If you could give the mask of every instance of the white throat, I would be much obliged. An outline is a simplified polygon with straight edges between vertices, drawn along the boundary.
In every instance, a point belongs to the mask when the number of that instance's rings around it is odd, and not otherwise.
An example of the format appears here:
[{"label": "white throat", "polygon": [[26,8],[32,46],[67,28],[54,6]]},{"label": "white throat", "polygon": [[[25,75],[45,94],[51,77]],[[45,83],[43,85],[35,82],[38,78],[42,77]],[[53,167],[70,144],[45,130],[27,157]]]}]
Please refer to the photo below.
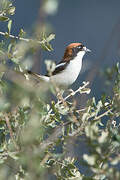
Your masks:
[{"label": "white throat", "polygon": [[76,57],[77,59],[78,57],[80,61],[81,58],[81,61],[84,55],[85,55],[85,51],[82,51],[78,52],[78,53]]}]

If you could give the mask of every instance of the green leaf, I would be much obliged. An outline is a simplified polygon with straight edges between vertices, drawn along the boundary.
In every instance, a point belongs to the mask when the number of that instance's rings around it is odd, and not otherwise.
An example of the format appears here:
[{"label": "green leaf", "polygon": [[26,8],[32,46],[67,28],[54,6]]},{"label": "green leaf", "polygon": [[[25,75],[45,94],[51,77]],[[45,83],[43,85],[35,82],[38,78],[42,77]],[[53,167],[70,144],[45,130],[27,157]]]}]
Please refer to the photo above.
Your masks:
[{"label": "green leaf", "polygon": [[89,165],[93,166],[95,163],[96,159],[95,155],[91,155],[91,156],[87,154],[83,154],[83,158]]},{"label": "green leaf", "polygon": [[8,21],[10,19],[6,16],[0,16],[0,21]]},{"label": "green leaf", "polygon": [[49,50],[47,51],[52,51],[53,49],[51,45],[47,43],[46,48]]},{"label": "green leaf", "polygon": [[5,37],[8,38],[9,38],[9,36],[8,32],[5,32]]},{"label": "green leaf", "polygon": [[23,29],[20,29],[19,36],[19,37],[23,37],[26,33]]},{"label": "green leaf", "polygon": [[117,74],[118,73],[120,72],[119,65],[119,61],[116,65]]},{"label": "green leaf", "polygon": [[16,64],[19,64],[19,59],[16,57],[14,57],[10,59]]},{"label": "green leaf", "polygon": [[1,80],[5,72],[0,72],[0,80]]},{"label": "green leaf", "polygon": [[44,50],[49,51],[53,50],[50,44],[46,43],[48,44],[45,43],[42,43],[41,46]]},{"label": "green leaf", "polygon": [[9,20],[8,23],[8,33],[9,35],[11,31],[12,21],[12,20]]},{"label": "green leaf", "polygon": [[0,159],[0,164],[3,164],[4,162],[4,160],[2,159]]},{"label": "green leaf", "polygon": [[49,42],[54,39],[55,39],[55,34],[50,34],[48,38],[47,36],[47,42]]},{"label": "green leaf", "polygon": [[13,152],[8,152],[8,155],[15,160],[19,160],[18,159],[17,155]]},{"label": "green leaf", "polygon": [[7,11],[8,14],[10,15],[14,15],[15,11],[15,7],[13,6],[14,7],[10,7]]}]

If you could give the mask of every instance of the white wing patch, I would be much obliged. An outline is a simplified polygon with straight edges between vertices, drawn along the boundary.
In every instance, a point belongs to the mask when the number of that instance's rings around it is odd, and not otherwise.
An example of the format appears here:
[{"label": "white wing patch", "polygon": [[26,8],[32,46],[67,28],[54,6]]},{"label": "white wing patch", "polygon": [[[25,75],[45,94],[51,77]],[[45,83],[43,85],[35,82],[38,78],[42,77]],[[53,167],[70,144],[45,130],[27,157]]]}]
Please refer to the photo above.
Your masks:
[{"label": "white wing patch", "polygon": [[57,67],[54,69],[61,67],[65,65],[67,63],[61,63],[55,66]]}]

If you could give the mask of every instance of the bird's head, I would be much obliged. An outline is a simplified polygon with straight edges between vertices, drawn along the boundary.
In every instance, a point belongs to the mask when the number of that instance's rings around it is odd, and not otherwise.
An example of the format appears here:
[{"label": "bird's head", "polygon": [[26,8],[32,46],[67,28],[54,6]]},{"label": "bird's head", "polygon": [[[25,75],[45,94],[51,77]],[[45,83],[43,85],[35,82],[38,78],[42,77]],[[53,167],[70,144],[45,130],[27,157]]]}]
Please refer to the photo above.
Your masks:
[{"label": "bird's head", "polygon": [[86,52],[90,52],[92,51],[88,49],[81,43],[72,43],[68,45],[66,49],[63,57],[63,61],[68,61],[73,60],[76,56],[80,56],[82,58]]}]

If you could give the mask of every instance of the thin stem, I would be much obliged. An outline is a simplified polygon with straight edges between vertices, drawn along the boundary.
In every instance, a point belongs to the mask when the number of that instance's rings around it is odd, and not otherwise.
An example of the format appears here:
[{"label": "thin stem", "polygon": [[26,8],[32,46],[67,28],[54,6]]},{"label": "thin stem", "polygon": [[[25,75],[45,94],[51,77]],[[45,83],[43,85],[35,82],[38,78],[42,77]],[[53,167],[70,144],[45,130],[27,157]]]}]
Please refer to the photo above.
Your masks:
[{"label": "thin stem", "polygon": [[13,133],[9,120],[7,113],[5,116],[5,120],[10,133],[10,136],[13,142],[16,149],[19,150],[19,148],[14,139]]},{"label": "thin stem", "polygon": [[103,117],[107,115],[109,114],[107,113],[110,113],[112,109],[109,109],[109,110],[98,116],[94,118],[94,121],[98,120]]},{"label": "thin stem", "polygon": [[87,82],[81,87],[80,87],[75,91],[74,91],[64,98],[64,102],[65,101],[72,96],[73,96],[77,93],[81,91],[80,90],[84,89],[88,84],[89,86],[89,82]]},{"label": "thin stem", "polygon": [[56,35],[52,34],[45,39],[41,41],[37,40],[30,39],[24,38],[18,36],[10,35],[12,34],[7,34],[4,32],[0,32],[0,35],[5,36],[7,35],[8,37],[14,39],[23,41],[28,42],[37,42],[39,44],[43,44],[50,41],[56,37],[54,36]]}]

